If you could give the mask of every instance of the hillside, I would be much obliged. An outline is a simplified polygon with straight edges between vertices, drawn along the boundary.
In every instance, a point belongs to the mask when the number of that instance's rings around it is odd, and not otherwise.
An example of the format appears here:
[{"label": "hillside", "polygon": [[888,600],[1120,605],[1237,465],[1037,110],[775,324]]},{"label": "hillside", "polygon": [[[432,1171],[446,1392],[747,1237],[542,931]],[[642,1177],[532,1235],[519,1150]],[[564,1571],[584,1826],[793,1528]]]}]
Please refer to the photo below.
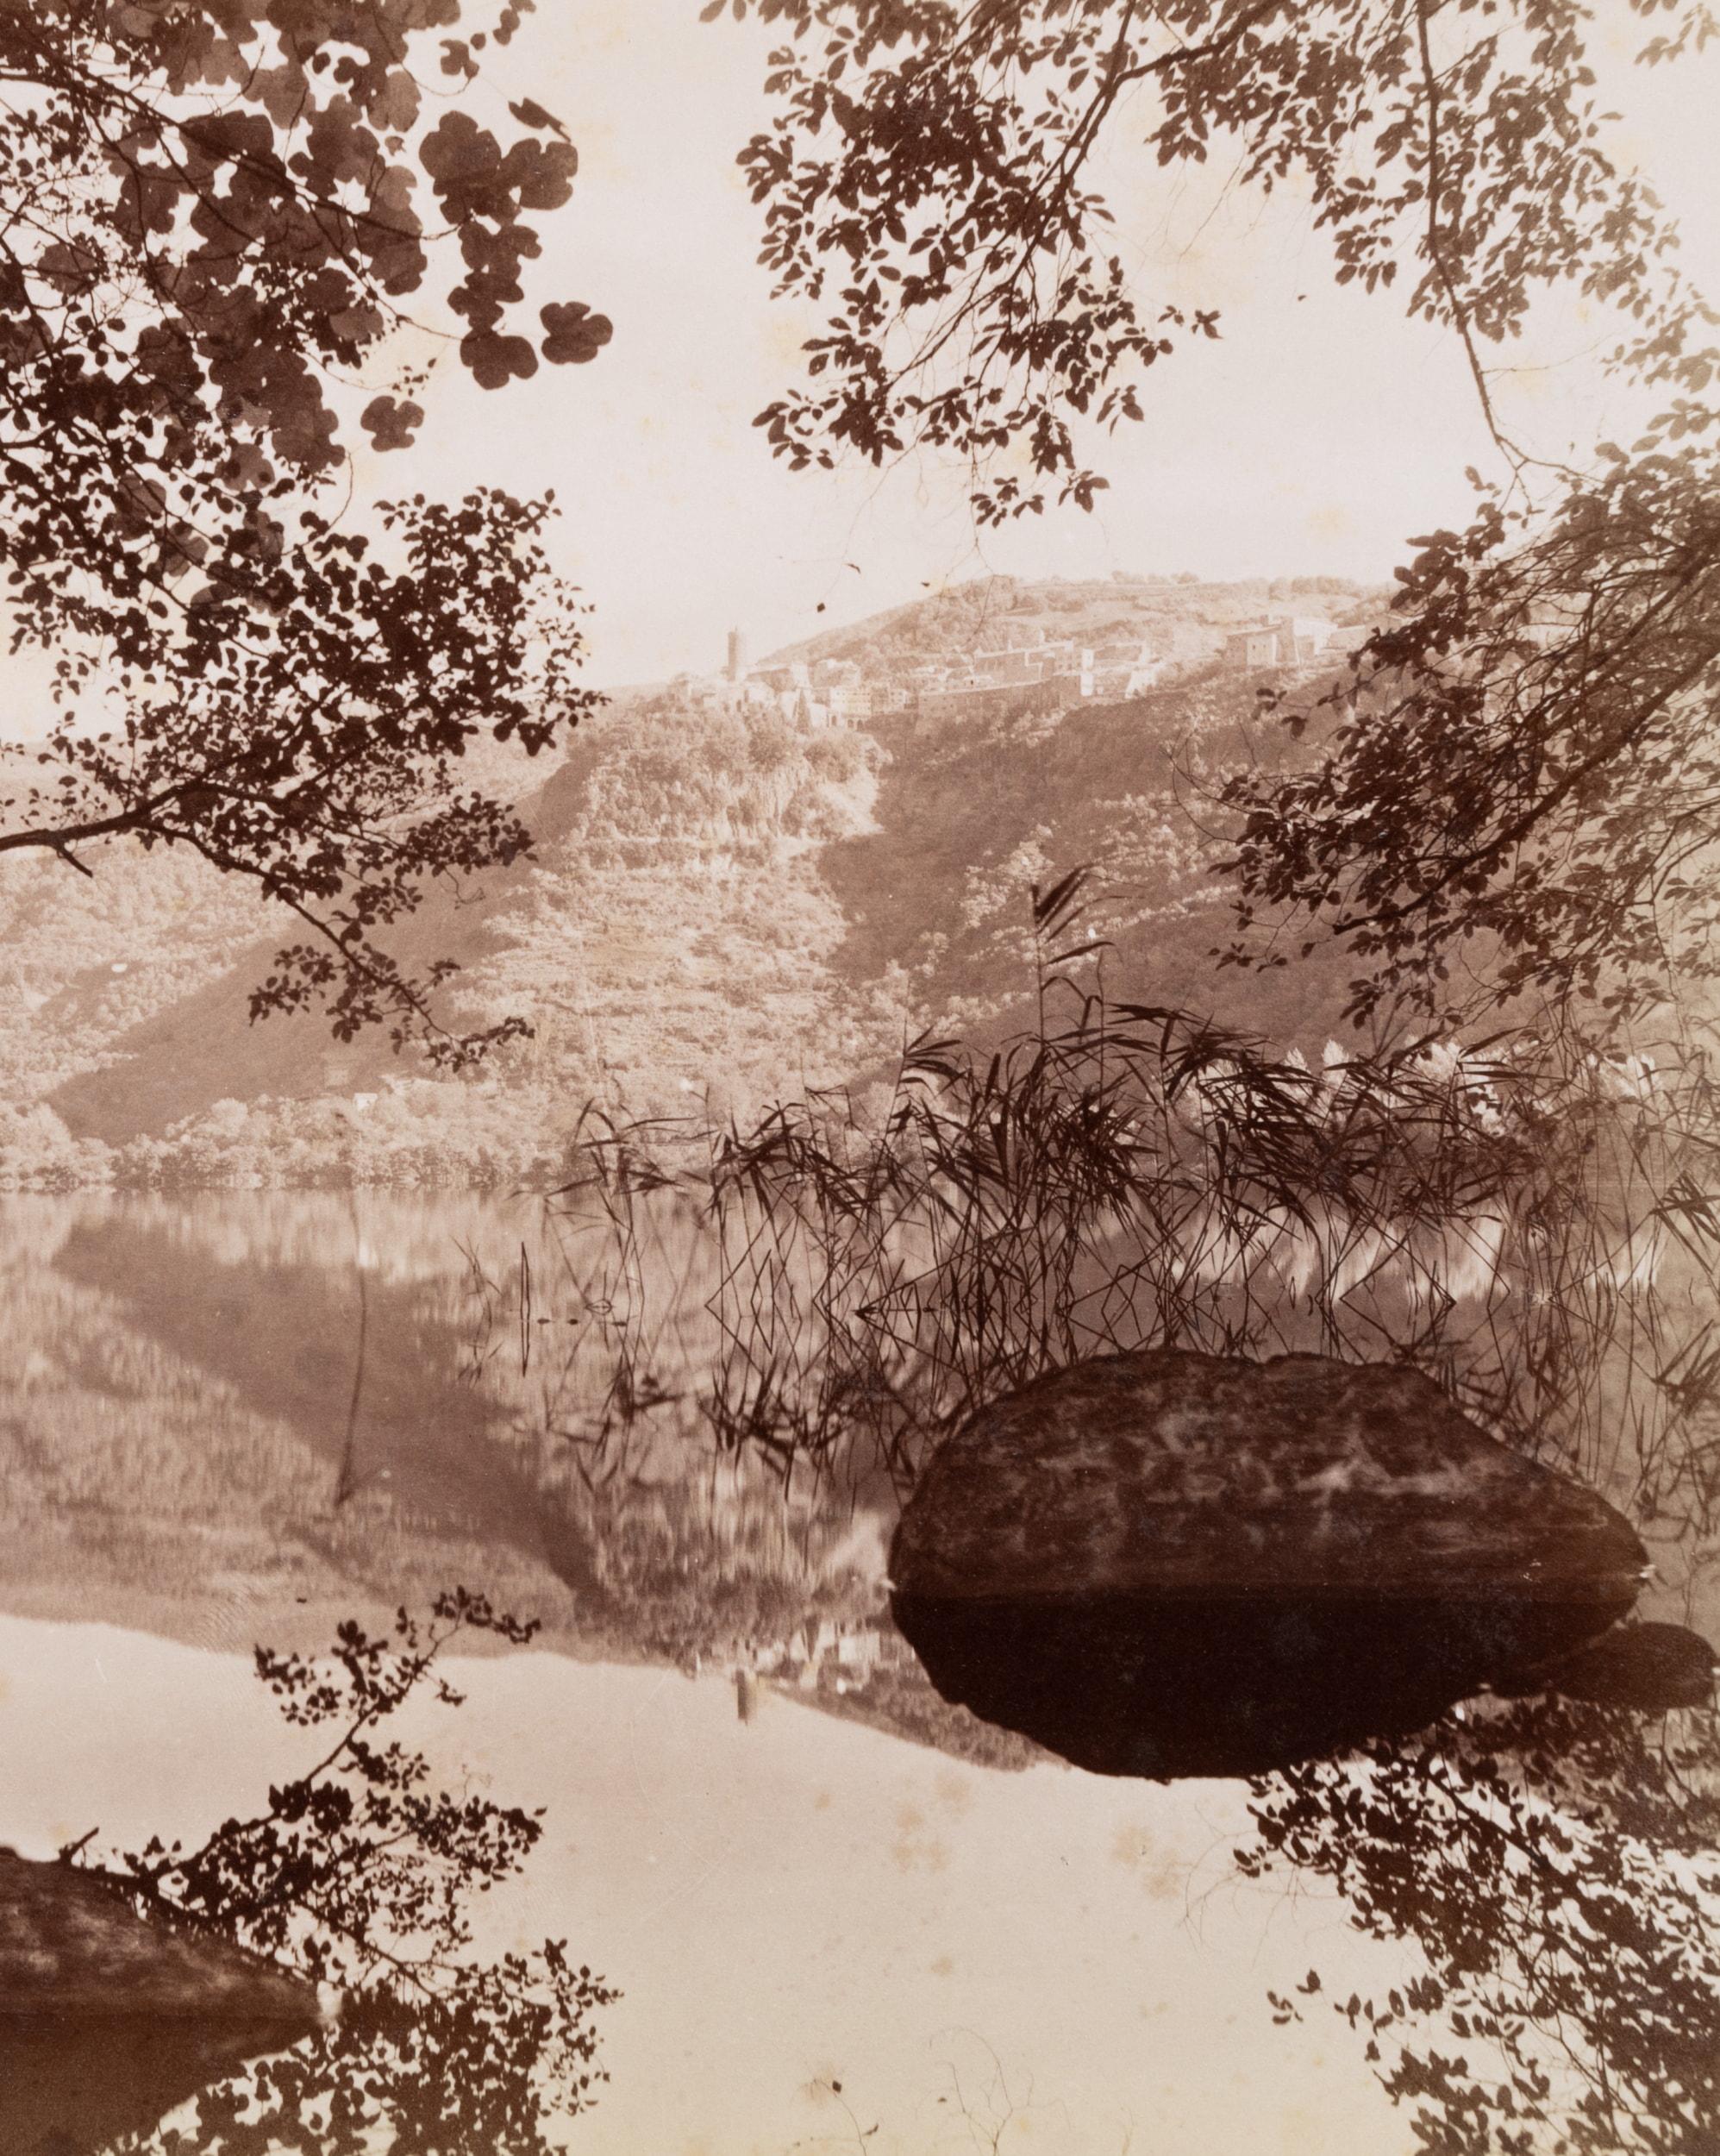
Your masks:
[{"label": "hillside", "polygon": [[[403,956],[459,960],[447,1012],[464,1024],[522,1013],[535,1033],[469,1080],[439,1078],[375,1035],[343,1046],[312,1018],[247,1022],[247,998],[279,934],[255,896],[193,863],[109,844],[80,879],[48,856],[0,862],[0,1182],[491,1181],[554,1174],[565,1138],[588,1100],[649,1115],[699,1100],[741,1112],[785,1089],[868,1079],[922,1025],[986,1031],[1009,1024],[1029,987],[1029,887],[1091,862],[1110,986],[1136,1000],[1177,1003],[1287,1037],[1331,1030],[1335,975],[1215,973],[1210,950],[1227,933],[1209,797],[1224,768],[1278,748],[1251,728],[1256,678],[1202,656],[1139,694],[1031,711],[998,694],[954,717],[898,707],[859,727],[797,725],[773,704],[742,704],[725,684],[693,682],[619,700],[584,728],[564,761],[501,773],[537,838],[533,858],[435,896],[399,939]],[[838,663],[884,680],[916,662],[1041,635],[1097,642],[1193,625],[1210,649],[1229,626],[1289,605],[1335,620],[1364,613],[1366,596],[1323,580],[1217,586],[1170,580],[1023,586],[987,579],[771,656],[764,669]]]}]

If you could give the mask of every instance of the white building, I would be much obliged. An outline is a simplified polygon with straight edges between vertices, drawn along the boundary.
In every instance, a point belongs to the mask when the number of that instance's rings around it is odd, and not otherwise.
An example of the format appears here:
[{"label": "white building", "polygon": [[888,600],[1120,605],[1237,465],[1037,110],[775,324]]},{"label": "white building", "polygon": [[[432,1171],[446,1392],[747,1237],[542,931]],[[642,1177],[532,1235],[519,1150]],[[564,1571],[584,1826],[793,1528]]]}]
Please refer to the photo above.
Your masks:
[{"label": "white building", "polygon": [[1332,624],[1322,617],[1283,617],[1260,623],[1246,624],[1227,634],[1224,642],[1224,656],[1229,663],[1251,669],[1273,666],[1285,667],[1315,662],[1326,654],[1334,635]]}]

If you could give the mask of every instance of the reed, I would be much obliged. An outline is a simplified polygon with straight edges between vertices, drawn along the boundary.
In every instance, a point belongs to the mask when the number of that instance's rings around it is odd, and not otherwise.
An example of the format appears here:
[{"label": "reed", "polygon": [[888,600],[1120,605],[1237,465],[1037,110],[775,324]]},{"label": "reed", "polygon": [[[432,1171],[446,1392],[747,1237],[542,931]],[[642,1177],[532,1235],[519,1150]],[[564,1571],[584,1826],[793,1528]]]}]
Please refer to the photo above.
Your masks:
[{"label": "reed", "polygon": [[616,1365],[619,1385],[689,1281],[649,1256],[667,1220],[696,1217],[707,1250],[697,1289],[708,1326],[703,1413],[723,1449],[755,1449],[790,1471],[866,1438],[898,1478],[910,1477],[923,1443],[988,1398],[1081,1356],[1162,1344],[1253,1357],[1301,1349],[1358,1360],[1406,1359],[1429,1370],[1502,1438],[1628,1495],[1642,1516],[1710,1526],[1720,1475],[1720,1232],[1715,1089],[1701,1044],[1668,1038],[1646,1054],[1600,1053],[1565,1025],[1465,1044],[1416,1037],[1309,1062],[1185,1012],[1106,995],[1104,943],[1085,925],[1085,876],[1079,871],[1034,897],[1031,1024],[987,1053],[926,1034],[905,1045],[884,1113],[868,1118],[845,1092],[786,1100],[749,1123],[585,1116],[555,1208],[600,1238],[610,1296],[625,1302],[635,1344]]}]

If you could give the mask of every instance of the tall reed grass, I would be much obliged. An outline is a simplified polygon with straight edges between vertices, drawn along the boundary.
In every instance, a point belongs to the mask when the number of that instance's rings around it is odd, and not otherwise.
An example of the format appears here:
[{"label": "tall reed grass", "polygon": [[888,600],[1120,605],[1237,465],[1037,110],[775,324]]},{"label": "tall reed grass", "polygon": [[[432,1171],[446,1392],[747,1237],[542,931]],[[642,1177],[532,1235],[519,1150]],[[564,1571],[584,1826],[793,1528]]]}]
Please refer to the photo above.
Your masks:
[{"label": "tall reed grass", "polygon": [[1462,1044],[1417,1037],[1360,1053],[1329,1047],[1320,1065],[1186,1013],[1106,995],[1104,943],[1085,928],[1085,879],[1079,871],[1035,897],[1032,1021],[988,1054],[926,1035],[907,1045],[881,1114],[835,1093],[785,1100],[746,1126],[690,1118],[632,1123],[593,1109],[580,1125],[558,1207],[603,1232],[614,1276],[643,1335],[663,1322],[647,1246],[668,1211],[697,1213],[712,1252],[704,1303],[714,1332],[703,1412],[725,1449],[755,1448],[791,1471],[866,1438],[898,1479],[910,1476],[923,1442],[986,1399],[1077,1357],[1161,1343],[1251,1357],[1293,1350],[1423,1366],[1504,1439],[1628,1497],[1641,1517],[1709,1528],[1720,1490],[1720,1103],[1700,1046],[1656,1043],[1653,1055],[1599,1054],[1565,1027]]}]

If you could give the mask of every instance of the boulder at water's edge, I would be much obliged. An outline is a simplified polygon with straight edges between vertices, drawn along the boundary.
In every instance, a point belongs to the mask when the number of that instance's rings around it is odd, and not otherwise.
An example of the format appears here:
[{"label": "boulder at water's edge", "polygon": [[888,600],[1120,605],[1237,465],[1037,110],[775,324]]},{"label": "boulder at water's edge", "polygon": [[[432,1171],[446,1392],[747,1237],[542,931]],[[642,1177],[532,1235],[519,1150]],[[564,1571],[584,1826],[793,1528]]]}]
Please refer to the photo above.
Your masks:
[{"label": "boulder at water's edge", "polygon": [[1603,1633],[1635,1603],[1648,1560],[1631,1526],[1592,1491],[1502,1446],[1466,1419],[1433,1382],[1411,1369],[1292,1356],[1257,1363],[1163,1349],[1092,1360],[1050,1375],[984,1408],[935,1451],[900,1520],[890,1557],[895,1618],[944,1695],[1098,1771],[1159,1776],[1246,1773],[1424,1723],[1491,1679],[1554,1663]]}]

